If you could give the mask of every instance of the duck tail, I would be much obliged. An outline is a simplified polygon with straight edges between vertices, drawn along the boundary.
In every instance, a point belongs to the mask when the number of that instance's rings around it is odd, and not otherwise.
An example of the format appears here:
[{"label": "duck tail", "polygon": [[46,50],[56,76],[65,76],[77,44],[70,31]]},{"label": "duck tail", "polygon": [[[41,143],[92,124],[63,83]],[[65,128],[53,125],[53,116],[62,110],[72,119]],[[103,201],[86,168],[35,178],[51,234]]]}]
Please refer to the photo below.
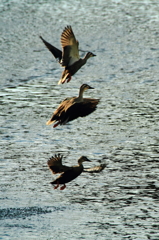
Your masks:
[{"label": "duck tail", "polygon": [[60,84],[64,84],[66,81],[66,79],[68,83],[71,79],[71,76],[69,72],[64,71],[64,73],[62,75],[61,79],[59,80],[58,85]]},{"label": "duck tail", "polygon": [[56,121],[52,121],[51,119],[47,121],[46,124],[46,125],[50,125]]},{"label": "duck tail", "polygon": [[58,85],[62,84],[62,80],[61,78],[58,82]]},{"label": "duck tail", "polygon": [[63,84],[66,82],[67,76],[65,76],[65,77],[60,79],[58,83],[58,85]]}]

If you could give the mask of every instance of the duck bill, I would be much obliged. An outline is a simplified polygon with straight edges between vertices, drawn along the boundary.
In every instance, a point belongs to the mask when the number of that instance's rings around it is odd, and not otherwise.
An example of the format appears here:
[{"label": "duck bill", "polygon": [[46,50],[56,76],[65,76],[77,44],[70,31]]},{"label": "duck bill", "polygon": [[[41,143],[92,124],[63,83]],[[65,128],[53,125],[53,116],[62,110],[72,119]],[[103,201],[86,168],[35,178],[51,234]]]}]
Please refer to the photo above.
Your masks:
[{"label": "duck bill", "polygon": [[93,87],[89,86],[89,89],[95,89]]}]

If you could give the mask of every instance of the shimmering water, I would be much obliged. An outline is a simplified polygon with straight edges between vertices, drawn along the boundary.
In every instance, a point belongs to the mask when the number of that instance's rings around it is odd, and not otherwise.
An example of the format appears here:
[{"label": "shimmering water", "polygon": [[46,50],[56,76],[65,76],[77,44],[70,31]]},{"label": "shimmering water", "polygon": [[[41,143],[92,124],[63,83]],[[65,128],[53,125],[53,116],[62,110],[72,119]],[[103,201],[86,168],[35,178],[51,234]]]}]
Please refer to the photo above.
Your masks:
[{"label": "shimmering water", "polygon": [[[1,166],[0,170],[1,178],[0,219],[1,217],[0,239],[62,239],[108,239],[119,240],[123,239],[154,240],[159,239],[159,93],[159,1],[139,0],[80,1],[65,0],[57,1],[23,1],[15,0],[9,1],[3,0],[0,4],[0,27],[1,31],[0,40],[0,82],[1,92],[0,96],[1,110],[0,122],[1,142],[0,156]],[[40,35],[60,49],[60,35],[65,25],[71,25],[80,44],[80,50],[92,51],[97,57],[89,59],[88,63],[74,76],[69,84],[57,85],[62,70],[38,37]],[[85,96],[102,99],[96,112],[85,118],[78,119],[64,126],[60,126],[55,129],[45,124],[59,103],[66,97],[77,96],[79,87],[85,82],[96,89],[87,91]],[[83,173],[80,177],[68,184],[66,189],[62,191],[53,189],[49,183],[54,177],[50,172],[47,166],[47,160],[56,153],[63,153],[65,163],[73,166],[81,155],[85,155],[92,160],[92,164],[85,163],[85,167],[97,165],[100,161],[107,163],[107,167],[101,174],[93,174]]]}]

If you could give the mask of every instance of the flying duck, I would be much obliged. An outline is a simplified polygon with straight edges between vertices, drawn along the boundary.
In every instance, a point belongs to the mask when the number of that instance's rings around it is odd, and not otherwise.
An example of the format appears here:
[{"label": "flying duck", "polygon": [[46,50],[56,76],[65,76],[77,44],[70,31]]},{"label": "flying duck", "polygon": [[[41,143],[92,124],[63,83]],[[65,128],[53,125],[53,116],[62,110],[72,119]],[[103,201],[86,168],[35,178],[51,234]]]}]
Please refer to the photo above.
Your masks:
[{"label": "flying duck", "polygon": [[79,50],[78,45],[79,47],[79,43],[76,39],[72,29],[71,26],[67,26],[63,31],[61,37],[61,39],[62,51],[53,46],[45,40],[40,36],[41,39],[45,45],[59,62],[61,66],[65,68],[63,72],[62,73],[61,79],[59,80],[58,84],[65,83],[66,81],[69,82],[70,81],[72,76],[85,64],[90,57],[92,57],[97,56],[91,52],[89,52],[83,57],[85,58],[80,58],[79,54]]},{"label": "flying duck", "polygon": [[66,186],[65,184],[73,180],[77,177],[83,172],[85,172],[96,173],[102,171],[106,166],[106,164],[102,164],[98,166],[96,166],[92,168],[85,169],[82,164],[84,161],[88,161],[91,162],[87,157],[83,156],[81,156],[78,160],[78,164],[79,165],[70,167],[62,164],[62,160],[63,156],[59,154],[50,158],[47,163],[48,163],[48,165],[53,174],[61,173],[61,175],[54,180],[54,181],[50,183],[53,185],[57,184],[54,187],[54,189],[57,189],[61,183],[62,184],[64,185],[60,187],[60,190],[62,190],[66,188]]},{"label": "flying duck", "polygon": [[50,120],[46,122],[46,125],[51,125],[49,124],[55,123],[53,127],[55,128],[56,127],[60,124],[61,125],[63,125],[70,121],[71,121],[79,117],[84,117],[90,114],[96,110],[97,104],[98,104],[100,100],[99,99],[83,98],[83,93],[88,89],[93,89],[93,87],[91,87],[87,84],[83,84],[80,88],[78,97],[67,98],[63,101],[60,104],[53,114]]}]

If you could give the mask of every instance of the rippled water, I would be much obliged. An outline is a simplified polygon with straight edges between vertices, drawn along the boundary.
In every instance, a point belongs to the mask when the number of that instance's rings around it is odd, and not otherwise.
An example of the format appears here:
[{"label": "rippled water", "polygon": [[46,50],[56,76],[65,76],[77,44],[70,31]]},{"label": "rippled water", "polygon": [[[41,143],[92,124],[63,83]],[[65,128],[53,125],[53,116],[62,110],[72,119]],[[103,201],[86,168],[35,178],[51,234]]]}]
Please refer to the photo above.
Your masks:
[{"label": "rippled water", "polygon": [[[1,164],[1,183],[0,214],[1,224],[0,239],[102,239],[139,239],[159,239],[159,89],[159,1],[116,0],[102,1],[50,1],[21,1],[15,0],[9,1],[3,0],[0,5],[0,26],[1,30],[0,43],[1,59],[0,70],[0,80],[1,92],[0,96],[1,110],[0,122],[1,142],[0,156]],[[39,35],[56,46],[60,48],[60,35],[64,27],[71,24],[75,34],[80,43],[80,50],[92,51],[97,57],[89,59],[88,63],[74,76],[69,84],[57,85],[62,70],[40,40]],[[87,91],[85,96],[102,99],[95,112],[84,118],[78,119],[64,126],[60,126],[55,129],[45,124],[61,100],[69,96],[76,96],[81,83],[87,83],[96,89]],[[101,162],[107,162],[107,168],[99,174],[92,174],[84,173],[75,180],[67,184],[67,188],[62,191],[53,189],[50,183],[54,177],[50,172],[47,166],[47,160],[56,153],[63,153],[65,163],[73,166],[81,155],[85,155],[92,160],[92,164],[85,163],[85,166],[93,166]]]}]

